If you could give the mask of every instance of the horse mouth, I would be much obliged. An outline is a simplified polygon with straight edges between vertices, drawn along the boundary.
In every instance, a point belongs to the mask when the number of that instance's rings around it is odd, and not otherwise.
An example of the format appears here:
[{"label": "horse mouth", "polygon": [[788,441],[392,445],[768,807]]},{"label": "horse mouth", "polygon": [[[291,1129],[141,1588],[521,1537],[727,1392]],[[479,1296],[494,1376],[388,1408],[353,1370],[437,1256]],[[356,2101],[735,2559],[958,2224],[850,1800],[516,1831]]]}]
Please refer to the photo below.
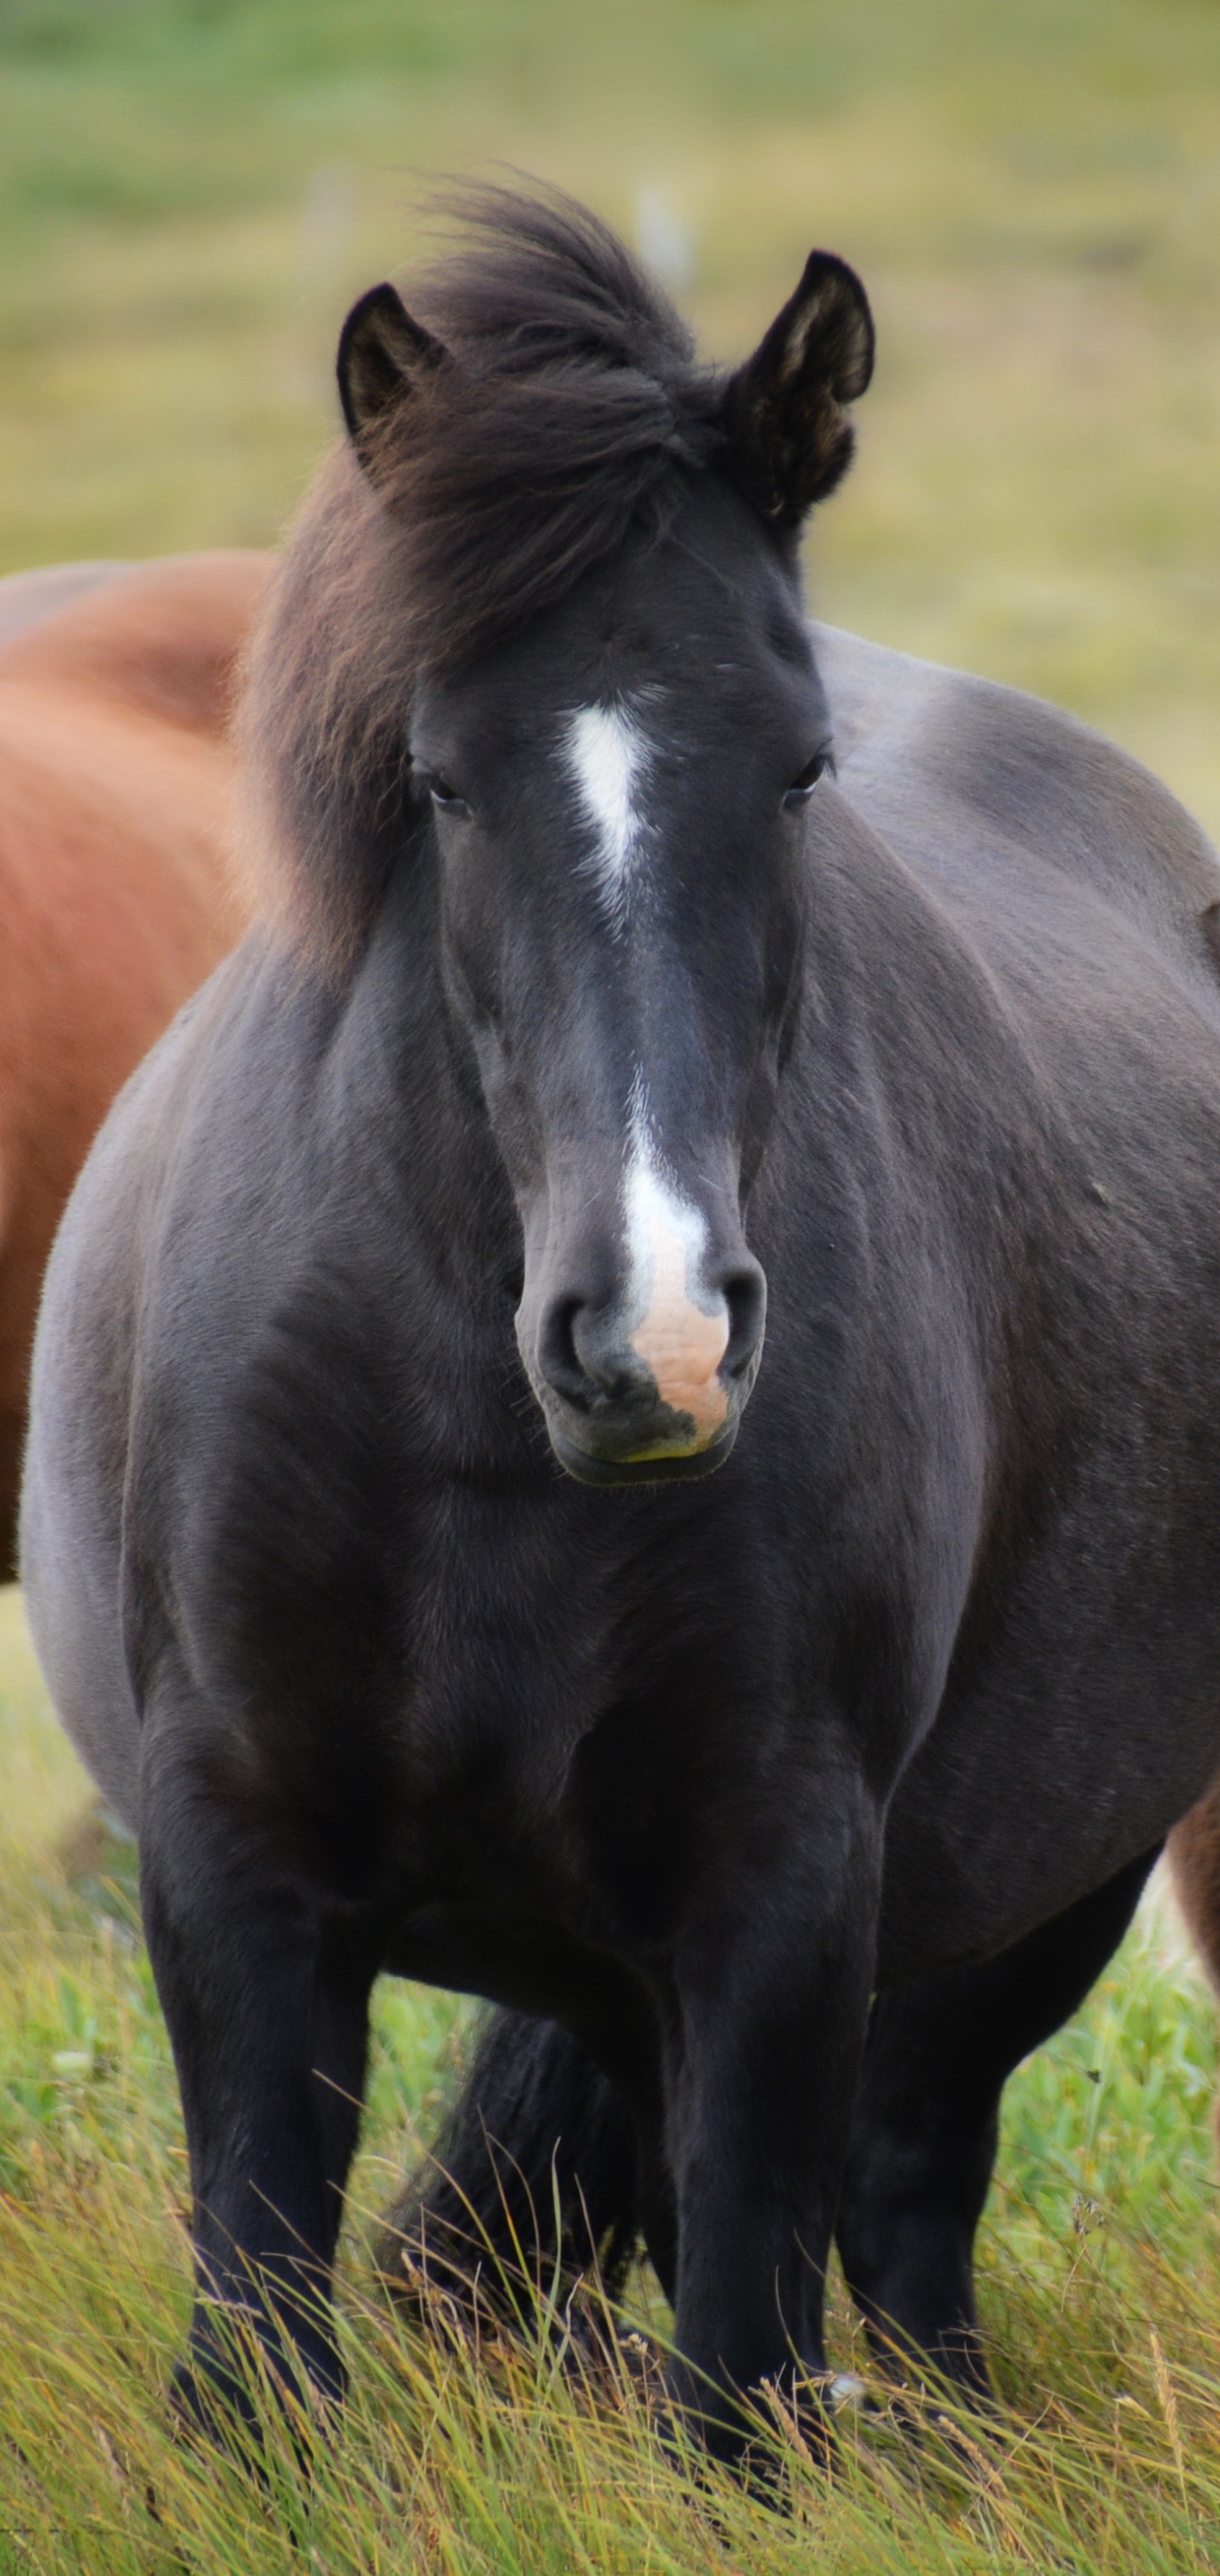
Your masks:
[{"label": "horse mouth", "polygon": [[725,1463],[734,1446],[739,1425],[734,1419],[713,1439],[698,1450],[645,1452],[632,1456],[599,1455],[576,1444],[552,1424],[548,1425],[553,1452],[566,1472],[581,1483],[602,1488],[629,1485],[658,1485],[681,1480],[693,1480],[708,1476]]}]

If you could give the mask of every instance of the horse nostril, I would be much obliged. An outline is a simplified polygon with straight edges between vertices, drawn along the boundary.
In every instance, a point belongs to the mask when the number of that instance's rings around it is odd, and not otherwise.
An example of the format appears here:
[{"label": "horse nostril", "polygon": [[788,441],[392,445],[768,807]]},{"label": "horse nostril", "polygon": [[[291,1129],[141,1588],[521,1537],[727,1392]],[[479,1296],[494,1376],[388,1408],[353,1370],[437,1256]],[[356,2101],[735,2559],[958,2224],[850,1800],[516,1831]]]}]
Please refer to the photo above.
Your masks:
[{"label": "horse nostril", "polygon": [[610,1405],[636,1405],[650,1384],[646,1368],[631,1348],[622,1342],[611,1310],[574,1295],[555,1301],[548,1310],[537,1344],[540,1371],[555,1392],[584,1413]]},{"label": "horse nostril", "polygon": [[721,1285],[729,1316],[729,1337],[721,1367],[721,1376],[731,1379],[739,1378],[754,1360],[762,1336],[766,1304],[765,1278],[756,1264],[730,1275]]},{"label": "horse nostril", "polygon": [[576,1321],[582,1310],[582,1301],[575,1296],[555,1301],[547,1311],[539,1337],[538,1359],[541,1372],[551,1386],[570,1403],[587,1408],[593,1391],[579,1357],[576,1345]]}]

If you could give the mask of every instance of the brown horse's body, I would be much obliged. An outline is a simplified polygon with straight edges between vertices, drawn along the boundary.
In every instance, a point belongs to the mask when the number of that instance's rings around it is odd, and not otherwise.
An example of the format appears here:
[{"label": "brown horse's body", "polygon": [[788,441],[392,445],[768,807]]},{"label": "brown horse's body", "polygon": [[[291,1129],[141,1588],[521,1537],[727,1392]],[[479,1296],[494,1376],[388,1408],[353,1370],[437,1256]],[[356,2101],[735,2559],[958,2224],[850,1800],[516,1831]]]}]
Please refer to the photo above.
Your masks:
[{"label": "brown horse's body", "polygon": [[11,1568],[30,1350],[40,1283],[58,1218],[92,1138],[115,1092],[181,1003],[231,945],[244,923],[225,870],[233,771],[226,730],[233,667],[267,580],[269,557],[230,552],[133,566],[93,564],[22,576],[0,585],[0,1579]]}]

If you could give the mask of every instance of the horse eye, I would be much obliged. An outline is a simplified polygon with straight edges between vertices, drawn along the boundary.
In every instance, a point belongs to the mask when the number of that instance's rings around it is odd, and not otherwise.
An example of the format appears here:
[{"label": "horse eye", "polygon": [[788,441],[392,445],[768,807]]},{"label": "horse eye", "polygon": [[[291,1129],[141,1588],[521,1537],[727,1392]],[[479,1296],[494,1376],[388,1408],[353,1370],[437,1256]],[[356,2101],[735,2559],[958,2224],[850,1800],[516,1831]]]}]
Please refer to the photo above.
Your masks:
[{"label": "horse eye", "polygon": [[814,754],[786,791],[783,802],[789,806],[806,800],[821,777],[833,765],[830,752],[824,749]]},{"label": "horse eye", "polygon": [[433,803],[439,809],[469,815],[470,809],[467,801],[454,790],[447,780],[434,772],[426,775],[427,788]]}]

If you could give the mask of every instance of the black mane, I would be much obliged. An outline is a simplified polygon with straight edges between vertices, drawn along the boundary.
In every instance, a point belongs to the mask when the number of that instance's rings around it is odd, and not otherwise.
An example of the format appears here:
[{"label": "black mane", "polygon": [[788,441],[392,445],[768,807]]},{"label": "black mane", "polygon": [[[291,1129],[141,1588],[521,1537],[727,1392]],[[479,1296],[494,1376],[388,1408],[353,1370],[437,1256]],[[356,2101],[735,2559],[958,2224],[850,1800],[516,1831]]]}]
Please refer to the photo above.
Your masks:
[{"label": "black mane", "polygon": [[707,464],[724,438],[717,424],[726,378],[697,364],[690,332],[662,291],[595,215],[556,192],[523,194],[487,186],[449,198],[443,211],[465,237],[461,247],[414,282],[407,297],[413,314],[448,352],[448,362],[421,375],[380,424],[367,450],[373,483],[408,547],[412,624],[419,661],[449,671],[566,593],[587,566],[618,546],[641,513],[663,524],[678,475]]}]

